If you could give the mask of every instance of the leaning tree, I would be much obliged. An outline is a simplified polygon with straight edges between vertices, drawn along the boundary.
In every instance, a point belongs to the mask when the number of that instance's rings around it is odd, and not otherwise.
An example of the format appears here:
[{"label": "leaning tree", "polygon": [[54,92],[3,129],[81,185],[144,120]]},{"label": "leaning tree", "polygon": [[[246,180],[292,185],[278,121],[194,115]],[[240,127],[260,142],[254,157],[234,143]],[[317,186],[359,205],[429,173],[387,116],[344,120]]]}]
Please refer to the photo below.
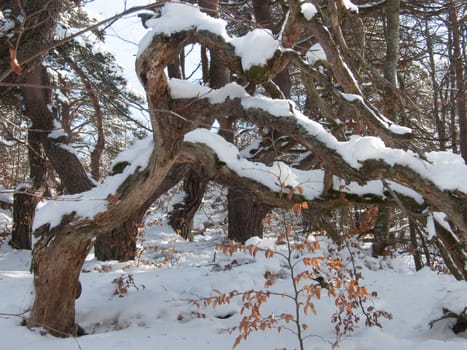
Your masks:
[{"label": "leaning tree", "polygon": [[[203,170],[203,176],[238,191],[243,191],[267,207],[289,207],[296,201],[307,200],[312,208],[325,211],[344,205],[350,200],[364,202],[369,198],[395,202],[407,211],[422,213],[437,212],[433,216],[443,228],[434,233],[445,254],[446,262],[457,279],[466,279],[465,235],[467,231],[467,166],[460,156],[444,152],[424,153],[414,147],[412,131],[386,118],[363,88],[361,71],[365,64],[362,57],[352,56],[345,44],[340,18],[358,21],[357,7],[346,1],[315,1],[304,3],[292,0],[287,3],[279,32],[275,34],[266,29],[252,29],[239,38],[228,35],[225,21],[211,17],[190,4],[169,3],[162,7],[159,16],[145,23],[153,29],[141,41],[136,64],[137,73],[147,95],[153,134],[118,157],[104,182],[90,190],[47,202],[35,215],[35,231],[38,241],[33,250],[32,270],[34,274],[35,299],[27,324],[31,326],[43,326],[56,335],[71,335],[77,332],[75,321],[75,298],[80,289],[79,276],[82,265],[95,237],[108,233],[139,213],[178,175],[178,166],[188,163]],[[214,121],[231,117],[248,122],[262,129],[275,129],[304,152],[294,166],[278,161],[267,164],[245,158],[232,143],[207,129]],[[216,89],[204,87],[185,80],[167,79],[165,69],[176,60],[182,48],[190,43],[197,43],[209,49],[248,89],[237,83],[230,83]],[[308,105],[324,115],[316,121],[311,115],[304,115],[293,101],[280,98],[283,94],[273,79],[288,66],[297,71],[302,82],[312,93]],[[379,137],[353,135],[345,139],[338,139],[318,121],[331,120],[338,124],[338,115],[325,96],[352,112],[366,128]],[[304,32],[313,40],[300,40]],[[303,50],[304,42],[313,50]]]}]

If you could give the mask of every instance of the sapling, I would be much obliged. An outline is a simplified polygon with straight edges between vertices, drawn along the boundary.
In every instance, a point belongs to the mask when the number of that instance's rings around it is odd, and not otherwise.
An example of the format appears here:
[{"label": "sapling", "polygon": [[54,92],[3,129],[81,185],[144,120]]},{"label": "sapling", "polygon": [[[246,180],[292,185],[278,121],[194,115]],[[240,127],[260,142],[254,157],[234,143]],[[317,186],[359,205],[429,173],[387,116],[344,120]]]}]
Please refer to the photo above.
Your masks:
[{"label": "sapling", "polygon": [[[306,320],[317,313],[314,301],[319,300],[325,290],[327,296],[334,299],[338,311],[333,315],[332,320],[335,324],[336,340],[333,345],[337,345],[340,337],[344,334],[353,331],[360,318],[354,311],[359,308],[365,313],[367,326],[381,326],[377,320],[379,316],[389,317],[389,314],[375,311],[373,305],[365,309],[364,304],[369,296],[369,292],[366,288],[359,285],[360,278],[353,260],[351,269],[344,269],[342,258],[337,254],[323,254],[319,242],[312,237],[306,238],[294,234],[293,220],[295,215],[299,215],[303,209],[309,208],[307,202],[301,202],[293,205],[291,210],[284,213],[282,220],[283,232],[276,236],[274,248],[262,248],[255,245],[243,245],[230,241],[224,242],[219,248],[224,254],[232,255],[238,252],[246,252],[254,258],[260,253],[269,259],[276,257],[280,258],[287,272],[274,273],[269,271],[264,274],[265,282],[263,289],[252,289],[240,292],[236,290],[224,293],[214,288],[214,296],[189,301],[198,308],[209,306],[215,308],[219,305],[231,303],[234,298],[241,298],[241,304],[240,315],[243,316],[238,326],[229,329],[229,332],[239,331],[233,345],[234,349],[242,340],[246,340],[252,331],[264,331],[270,329],[275,329],[279,332],[286,330],[292,333],[297,339],[299,350],[305,350],[305,340],[312,335]],[[262,306],[269,301],[271,297],[279,297],[290,301],[293,307],[291,312],[278,312],[267,314],[262,313]],[[291,289],[283,292],[278,292],[272,288],[278,278],[284,280],[284,276],[290,283]],[[291,189],[287,197],[291,198],[294,191],[300,192],[300,189]],[[271,221],[273,216],[268,216],[267,220]]]}]

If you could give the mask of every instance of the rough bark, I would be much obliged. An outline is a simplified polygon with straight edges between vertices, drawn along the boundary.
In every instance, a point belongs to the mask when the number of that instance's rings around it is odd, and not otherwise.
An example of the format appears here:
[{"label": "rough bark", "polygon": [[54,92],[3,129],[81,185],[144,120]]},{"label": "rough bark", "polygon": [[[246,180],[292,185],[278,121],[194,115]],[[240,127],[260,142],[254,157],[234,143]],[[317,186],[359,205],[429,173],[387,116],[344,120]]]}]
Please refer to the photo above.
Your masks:
[{"label": "rough bark", "polygon": [[117,260],[122,262],[131,260],[135,258],[137,250],[136,244],[138,232],[138,225],[140,224],[143,215],[135,215],[135,216],[125,221],[118,227],[112,230],[110,233],[99,235],[96,239],[94,246],[95,256],[97,259],[102,261]]},{"label": "rough bark", "polygon": [[[250,108],[244,109],[239,99],[228,100],[222,105],[212,105],[208,108],[209,102],[202,99],[195,99],[190,102],[183,100],[174,103],[174,107],[179,104],[183,106],[189,103],[192,110],[210,110],[212,116],[224,113],[228,111],[237,115],[244,119],[253,123],[260,127],[269,127],[280,130],[312,152],[322,165],[332,173],[344,179],[351,180],[364,183],[370,179],[389,179],[404,184],[408,184],[422,195],[430,205],[446,213],[454,223],[460,227],[463,233],[467,231],[467,215],[463,212],[464,204],[467,200],[467,195],[456,191],[442,191],[428,179],[418,173],[408,166],[389,164],[382,160],[370,159],[360,162],[361,166],[358,170],[348,163],[332,148],[317,135],[311,134],[301,126],[299,121],[292,117],[286,116],[279,118],[260,108]],[[424,162],[419,157],[413,155],[415,162]]]},{"label": "rough bark", "polygon": [[[23,26],[20,30],[21,33],[16,32],[14,36],[8,40],[2,40],[0,47],[0,81],[13,83],[21,80],[23,74],[41,64],[43,57],[48,53],[44,50],[50,43],[57,20],[59,15],[67,5],[67,1],[55,0],[35,0],[22,4],[16,1],[9,0],[2,2],[2,11],[6,8],[11,9],[16,17],[24,16],[24,21]],[[10,56],[8,52],[12,46],[15,50],[17,60],[22,72],[14,72],[10,61]],[[7,92],[11,88],[6,86],[0,86],[0,96]]]},{"label": "rough bark", "polygon": [[431,32],[429,26],[429,21],[425,19],[425,37],[427,48],[427,52],[429,60],[429,71],[430,77],[432,84],[432,89],[433,95],[432,99],[433,103],[433,109],[432,111],[435,124],[438,135],[439,149],[443,151],[446,150],[446,144],[447,140],[446,131],[445,118],[441,118],[440,114],[439,99],[439,85],[437,81],[436,72],[436,65],[434,52],[433,45],[433,40]]},{"label": "rough bark", "polygon": [[[227,196],[228,202],[228,238],[243,243],[251,237],[256,236],[262,237],[263,233],[263,219],[270,209],[250,193],[236,189],[230,189]],[[267,28],[274,32],[273,24],[271,14],[271,4],[269,0],[254,0],[253,3],[254,14],[257,27]],[[274,77],[274,81],[277,85],[283,98],[290,98],[290,77],[288,73],[287,67],[286,67]],[[271,130],[269,139],[273,140],[278,132]],[[233,142],[233,135],[231,134],[226,139]],[[272,145],[268,144],[266,148]]]},{"label": "rough bark", "polygon": [[[142,214],[129,219],[120,226],[109,233],[98,236],[95,242],[95,254],[96,258],[102,261],[112,260],[125,261],[133,259],[136,254],[136,241],[138,229],[137,225],[141,219]],[[65,57],[66,61],[79,77],[82,82],[91,101],[94,111],[95,121],[97,133],[97,138],[96,143],[90,157],[91,175],[95,181],[99,181],[100,177],[100,167],[101,159],[105,144],[104,123],[104,118],[97,94],[80,66],[71,58]]]},{"label": "rough bark", "polygon": [[384,66],[384,77],[396,87],[398,86],[398,81],[397,76],[399,55],[400,27],[400,22],[399,18],[400,14],[400,0],[386,0],[386,52]]},{"label": "rough bark", "polygon": [[75,311],[74,297],[79,287],[78,275],[84,260],[91,246],[92,238],[115,229],[137,214],[155,194],[172,167],[183,142],[183,135],[211,117],[196,116],[190,121],[181,120],[170,113],[167,85],[164,69],[180,50],[184,43],[179,36],[175,35],[168,38],[156,38],[137,61],[137,71],[147,92],[154,135],[154,147],[146,168],[137,170],[126,179],[113,196],[109,197],[107,210],[90,219],[79,218],[72,214],[65,216],[57,227],[51,228],[47,225],[42,226],[36,233],[41,237],[33,253],[33,263],[35,299],[27,325],[44,327],[57,335],[69,335],[78,332],[74,321]]},{"label": "rough bark", "polygon": [[[399,85],[398,80],[398,63],[400,54],[399,50],[400,32],[400,22],[399,18],[400,14],[400,0],[388,0],[386,6],[386,52],[384,64],[384,76],[387,81],[389,81],[394,88],[398,88]],[[387,89],[384,91],[385,103],[385,110],[390,119],[397,122],[401,122],[398,119],[399,109],[393,98],[392,93],[393,89]]]},{"label": "rough bark", "polygon": [[21,191],[14,194],[13,214],[13,226],[11,239],[9,243],[14,249],[26,249],[30,250],[32,247],[32,224],[34,217],[35,209],[38,201],[37,197],[35,197],[32,189],[28,187],[18,189]]},{"label": "rough bark", "polygon": [[25,81],[29,85],[24,88],[24,95],[25,105],[30,107],[26,112],[27,116],[31,119],[35,130],[40,136],[40,140],[47,157],[58,174],[68,193],[76,193],[83,192],[92,188],[93,184],[87,175],[80,161],[76,155],[63,146],[63,139],[50,138],[49,133],[54,130],[54,117],[48,106],[50,98],[50,90],[41,88],[41,86],[50,86],[50,82],[46,70],[42,65],[38,65],[26,75]]},{"label": "rough bark", "polygon": [[209,178],[203,168],[196,169],[192,168],[184,180],[183,189],[185,193],[185,197],[181,203],[176,204],[170,216],[169,224],[185,239],[191,238],[191,233],[193,229],[193,219],[201,203],[209,182]]},{"label": "rough bark", "polygon": [[375,225],[373,229],[374,240],[372,246],[372,257],[384,256],[388,254],[388,248],[396,243],[392,240],[389,233],[390,229],[390,222],[391,208],[379,206],[378,214]]},{"label": "rough bark", "polygon": [[[262,220],[266,215],[270,209],[247,192],[244,192],[240,190],[230,190],[228,196],[229,204],[232,203],[236,210],[231,210],[229,205],[228,218],[229,223],[228,228],[228,238],[244,244],[245,241],[254,236],[263,237],[263,225]],[[233,225],[230,223],[236,223]]]},{"label": "rough bark", "polygon": [[83,262],[92,245],[92,241],[89,235],[69,227],[65,230],[53,230],[46,233],[38,243],[33,252],[32,269],[34,276],[34,282],[35,298],[30,317],[27,321],[28,327],[43,327],[53,335],[61,337],[76,336],[79,332],[79,326],[75,324],[75,300],[81,292],[81,285],[79,281],[79,276]]},{"label": "rough bark", "polygon": [[409,219],[409,228],[411,247],[413,251],[412,253],[414,257],[414,262],[416,270],[417,271],[421,270],[424,267],[423,262],[420,251],[418,247],[417,234],[416,224],[413,219]]}]

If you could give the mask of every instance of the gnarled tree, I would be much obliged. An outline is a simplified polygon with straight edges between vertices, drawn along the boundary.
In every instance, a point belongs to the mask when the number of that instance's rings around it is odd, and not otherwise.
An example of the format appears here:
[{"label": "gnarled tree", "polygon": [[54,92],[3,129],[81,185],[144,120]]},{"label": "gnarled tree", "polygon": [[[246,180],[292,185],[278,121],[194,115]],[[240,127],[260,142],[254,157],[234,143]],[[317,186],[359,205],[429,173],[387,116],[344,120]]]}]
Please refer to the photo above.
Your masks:
[{"label": "gnarled tree", "polygon": [[[120,170],[93,189],[65,199],[77,199],[81,201],[60,201],[60,211],[53,200],[42,207],[35,217],[36,234],[39,240],[33,251],[33,263],[35,298],[28,325],[45,327],[58,336],[76,333],[74,300],[79,286],[79,273],[93,238],[115,229],[146,207],[157,195],[176,165],[188,163],[203,168],[206,177],[234,189],[246,192],[265,205],[272,207],[288,207],[295,201],[308,200],[310,206],[318,210],[328,210],[343,205],[349,200],[364,201],[368,198],[390,201],[382,191],[374,191],[375,185],[386,186],[404,208],[420,212],[427,208],[445,213],[449,222],[442,222],[448,229],[437,231],[440,244],[446,249],[452,273],[459,279],[466,279],[465,235],[467,231],[467,177],[467,168],[462,158],[452,154],[432,152],[422,156],[418,150],[410,150],[412,134],[409,128],[399,126],[385,117],[364,93],[357,74],[342,44],[343,37],[337,32],[339,23],[326,23],[328,7],[320,7],[321,0],[303,4],[290,0],[281,30],[276,37],[261,29],[253,29],[243,37],[233,38],[227,34],[224,21],[210,17],[191,5],[176,3],[164,5],[159,18],[151,20],[152,31],[143,39],[135,67],[147,95],[153,132],[153,136],[118,158]],[[354,136],[341,142],[320,124],[302,113],[292,101],[250,94],[238,84],[230,83],[218,89],[212,89],[181,80],[168,80],[164,70],[177,59],[181,49],[189,43],[198,43],[208,48],[234,73],[242,79],[258,86],[270,87],[272,79],[289,64],[300,71],[303,80],[309,85],[320,84],[333,99],[355,111],[355,115],[380,137]],[[268,165],[243,158],[235,146],[218,135],[200,127],[231,115],[260,127],[279,131],[314,157],[313,168],[294,166],[279,162]],[[305,60],[301,51],[297,49],[300,36],[304,30],[310,30],[322,49],[322,56],[315,66]],[[318,94],[317,101],[331,118],[334,109]],[[348,1],[338,1],[338,14],[353,10]],[[457,178],[446,180],[446,167],[457,170]],[[277,194],[295,189],[290,200]],[[263,50],[256,50],[259,41]]]}]

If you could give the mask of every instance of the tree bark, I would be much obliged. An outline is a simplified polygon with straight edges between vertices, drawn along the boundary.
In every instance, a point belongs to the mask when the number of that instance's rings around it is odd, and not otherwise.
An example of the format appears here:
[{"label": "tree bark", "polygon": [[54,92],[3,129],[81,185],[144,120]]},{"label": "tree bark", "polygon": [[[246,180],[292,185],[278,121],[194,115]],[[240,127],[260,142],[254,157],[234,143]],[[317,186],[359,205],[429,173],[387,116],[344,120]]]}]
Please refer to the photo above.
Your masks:
[{"label": "tree bark", "polygon": [[191,238],[191,233],[193,229],[193,223],[194,217],[201,203],[209,182],[209,178],[203,168],[196,169],[192,168],[184,180],[183,188],[185,195],[183,202],[176,204],[170,216],[169,225],[185,239]]},{"label": "tree bark", "polygon": [[457,18],[458,14],[456,7],[456,1],[450,0],[448,6],[449,28],[452,35],[453,57],[453,65],[455,77],[456,97],[455,95],[459,126],[459,132],[460,152],[467,165],[467,117],[465,77],[465,64],[462,53],[461,44],[461,35],[460,24]]},{"label": "tree bark", "polygon": [[[184,140],[187,133],[203,125],[211,125],[214,119],[228,115],[235,115],[260,127],[268,127],[280,130],[316,156],[326,170],[347,180],[353,180],[363,184],[368,180],[387,178],[404,185],[408,184],[425,198],[428,205],[443,210],[464,233],[467,227],[467,216],[464,211],[467,195],[460,191],[449,191],[438,188],[430,179],[405,163],[390,162],[383,158],[361,160],[356,167],[343,157],[340,147],[348,150],[343,143],[337,143],[325,130],[316,128],[293,110],[285,108],[283,115],[271,114],[268,110],[269,105],[265,100],[266,108],[256,105],[249,107],[241,103],[250,99],[228,98],[223,102],[214,104],[198,96],[191,99],[176,99],[170,92],[164,70],[186,44],[196,42],[205,45],[217,53],[235,73],[242,74],[241,64],[231,45],[215,35],[194,29],[169,34],[156,34],[136,61],[137,73],[146,91],[153,130],[153,140],[154,147],[146,165],[133,171],[108,199],[107,207],[92,218],[77,217],[73,214],[63,217],[61,223],[54,229],[43,228],[37,232],[42,235],[34,253],[33,269],[35,273],[36,298],[29,324],[44,326],[69,335],[77,331],[74,322],[74,301],[71,297],[79,290],[78,275],[92,238],[117,228],[144,208],[163,182],[176,162],[196,162],[184,153]],[[415,162],[417,166],[429,168],[430,164],[409,153],[387,147],[385,153]],[[336,62],[347,76],[341,81],[350,85],[348,93],[359,93],[359,89],[344,61],[339,56]],[[270,188],[256,183],[254,187],[258,190],[255,194],[264,201],[266,196],[274,203],[279,200]],[[315,32],[321,39],[330,35],[320,23],[312,20],[309,27],[320,26]],[[292,50],[287,50],[272,60],[273,65],[279,70],[287,59],[283,57]],[[232,200],[240,201],[245,207],[256,206],[254,201],[245,201],[240,190]],[[227,166],[217,162],[210,167],[220,172],[219,177],[228,172]],[[448,246],[465,263],[461,245]],[[286,41],[294,37],[296,26],[287,24]],[[326,53],[339,52],[332,41],[325,49]],[[258,234],[256,226],[243,230],[247,235]],[[235,233],[236,238],[242,241],[246,238],[242,233]],[[237,176],[236,182],[254,182]],[[196,160],[207,155],[191,155]],[[316,197],[317,206],[323,201],[321,197]],[[364,98],[360,98],[360,106],[365,107]],[[236,216],[233,220],[241,221],[244,216]],[[262,195],[261,190],[268,190],[267,194]],[[274,73],[275,68],[267,67]],[[295,21],[295,16],[291,16],[291,21]],[[290,205],[290,200],[282,199]],[[51,289],[59,289],[57,293]]]},{"label": "tree bark", "polygon": [[21,193],[14,193],[13,216],[13,226],[11,238],[9,244],[16,249],[26,249],[30,250],[32,247],[32,224],[34,217],[35,210],[38,200],[34,195],[33,190],[29,187],[24,187],[19,189]]},{"label": "tree bark", "polygon": [[[228,238],[243,244],[250,238],[254,236],[263,237],[263,225],[262,220],[266,215],[270,209],[263,204],[257,201],[252,195],[240,190],[230,190],[228,194],[229,207],[228,216]],[[236,210],[231,210],[230,203],[235,209]]]},{"label": "tree bark", "polygon": [[94,246],[95,252],[95,256],[98,260],[102,261],[117,260],[123,262],[131,260],[135,258],[137,250],[136,244],[138,232],[138,224],[140,224],[143,215],[135,215],[135,217],[127,220],[117,228],[113,229],[110,233],[99,235],[96,239]]},{"label": "tree bark", "polygon": [[79,326],[75,324],[75,299],[81,294],[81,285],[79,281],[79,276],[84,260],[92,246],[92,239],[88,236],[69,230],[60,232],[49,232],[39,241],[33,252],[32,269],[34,276],[35,299],[31,311],[31,315],[27,322],[28,327],[44,327],[50,334],[61,337],[77,336],[80,331]]},{"label": "tree bark", "polygon": [[[388,0],[386,6],[386,52],[384,66],[384,76],[386,80],[390,82],[393,88],[399,88],[398,75],[398,62],[400,54],[399,50],[400,32],[400,0]],[[392,88],[388,88],[384,91],[385,99],[385,110],[390,119],[396,122],[401,122],[398,120],[399,110],[392,95]]]},{"label": "tree bark", "polygon": [[433,40],[429,25],[430,22],[426,18],[425,23],[425,38],[427,46],[427,53],[429,58],[430,68],[429,72],[431,80],[432,86],[433,95],[432,99],[433,103],[433,115],[438,136],[439,147],[442,151],[446,150],[446,144],[447,140],[446,133],[446,127],[444,118],[441,118],[440,114],[439,101],[439,85],[437,81],[436,72],[436,65],[434,52],[433,47]]},{"label": "tree bark", "polygon": [[[28,143],[29,145],[28,154],[30,177],[33,183],[29,185],[24,185],[17,189],[18,192],[14,194],[13,211],[13,222],[12,237],[9,243],[13,247],[17,249],[32,249],[32,226],[36,207],[44,190],[44,180],[46,172],[46,163],[40,141],[40,131],[35,129],[34,122],[32,126],[28,131]],[[29,103],[33,102],[26,100],[26,111],[31,111],[35,107]]]},{"label": "tree bark", "polygon": [[372,257],[384,256],[388,253],[387,249],[393,243],[390,238],[389,234],[390,224],[390,217],[391,209],[389,208],[380,206],[378,211],[378,215],[376,221],[375,226],[373,230],[374,240],[372,247]]},{"label": "tree bark", "polygon": [[422,269],[424,265],[422,260],[420,251],[419,250],[417,238],[417,231],[416,224],[413,219],[409,218],[409,228],[411,247],[413,250],[412,254],[413,254],[416,271],[418,271]]}]

